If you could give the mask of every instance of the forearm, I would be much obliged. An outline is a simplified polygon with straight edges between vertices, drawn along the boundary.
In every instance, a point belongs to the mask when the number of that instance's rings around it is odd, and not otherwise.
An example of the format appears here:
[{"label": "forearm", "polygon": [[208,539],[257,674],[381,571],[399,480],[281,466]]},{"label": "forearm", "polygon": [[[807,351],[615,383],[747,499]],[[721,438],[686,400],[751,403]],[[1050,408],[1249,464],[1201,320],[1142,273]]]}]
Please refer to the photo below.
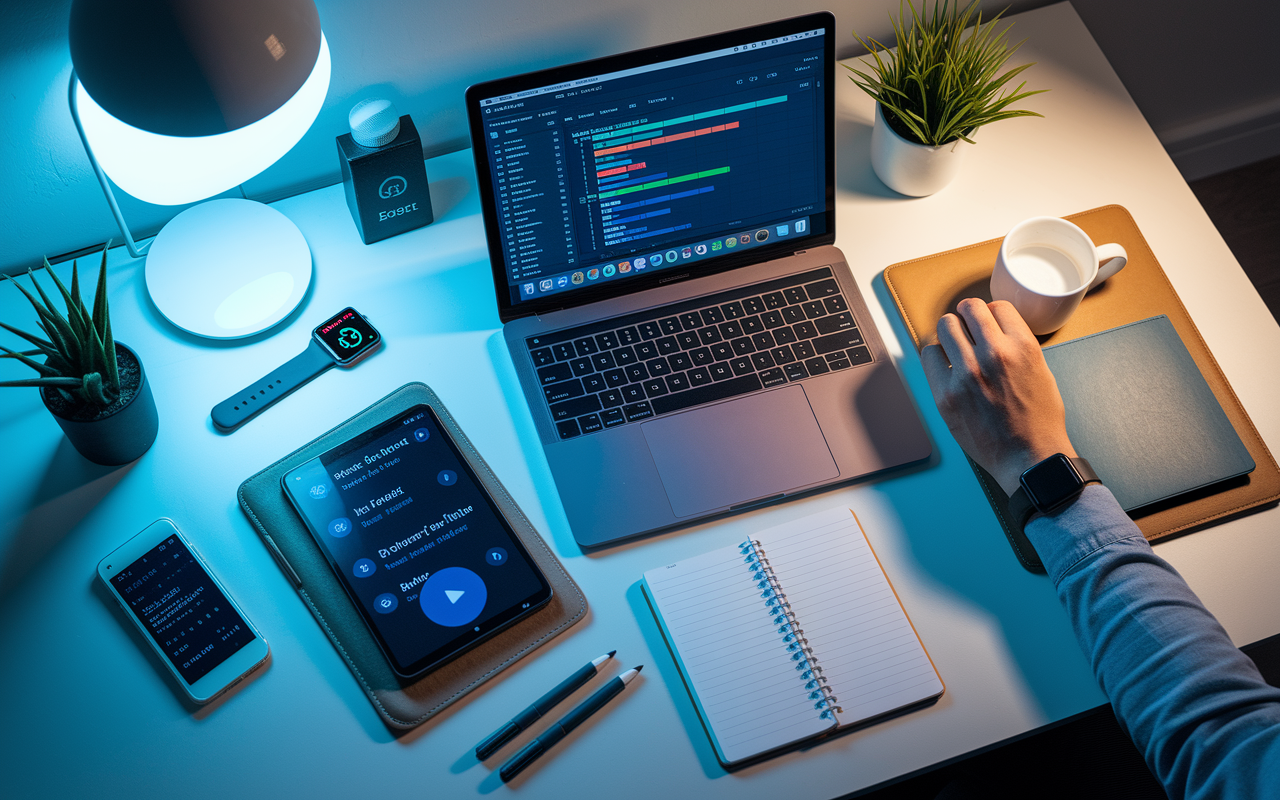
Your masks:
[{"label": "forearm", "polygon": [[1091,485],[1073,505],[1055,516],[1036,518],[1026,531],[1046,566],[1097,678],[1121,722],[1171,796],[1250,796],[1255,788],[1280,785],[1280,691],[1264,683],[1254,664],[1232,644],[1225,631],[1171,566],[1157,556],[1105,488]]}]

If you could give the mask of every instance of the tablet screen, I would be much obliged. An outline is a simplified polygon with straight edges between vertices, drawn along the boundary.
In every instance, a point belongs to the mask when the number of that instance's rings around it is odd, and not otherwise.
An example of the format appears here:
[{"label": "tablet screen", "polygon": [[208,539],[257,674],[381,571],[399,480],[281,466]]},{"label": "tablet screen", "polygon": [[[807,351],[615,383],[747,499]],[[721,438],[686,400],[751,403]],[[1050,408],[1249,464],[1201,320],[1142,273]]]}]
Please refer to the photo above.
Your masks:
[{"label": "tablet screen", "polygon": [[551,597],[551,588],[430,407],[421,404],[289,472],[283,479],[284,488],[397,673],[408,678],[432,668],[541,606]]}]

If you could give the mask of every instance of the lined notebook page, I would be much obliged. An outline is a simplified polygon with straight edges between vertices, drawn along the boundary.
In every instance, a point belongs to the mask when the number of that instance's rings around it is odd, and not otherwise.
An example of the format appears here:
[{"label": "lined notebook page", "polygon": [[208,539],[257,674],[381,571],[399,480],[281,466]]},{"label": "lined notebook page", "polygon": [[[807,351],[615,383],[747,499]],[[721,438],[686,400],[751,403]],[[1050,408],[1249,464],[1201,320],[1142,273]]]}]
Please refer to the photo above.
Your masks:
[{"label": "lined notebook page", "polygon": [[739,548],[729,547],[645,573],[643,580],[680,665],[722,761],[729,764],[809,737],[835,726],[834,720],[820,718],[789,655]]},{"label": "lined notebook page", "polygon": [[944,687],[851,510],[841,508],[824,512],[760,533],[758,539],[796,616],[814,656],[835,695],[840,725],[851,724],[940,695]]}]

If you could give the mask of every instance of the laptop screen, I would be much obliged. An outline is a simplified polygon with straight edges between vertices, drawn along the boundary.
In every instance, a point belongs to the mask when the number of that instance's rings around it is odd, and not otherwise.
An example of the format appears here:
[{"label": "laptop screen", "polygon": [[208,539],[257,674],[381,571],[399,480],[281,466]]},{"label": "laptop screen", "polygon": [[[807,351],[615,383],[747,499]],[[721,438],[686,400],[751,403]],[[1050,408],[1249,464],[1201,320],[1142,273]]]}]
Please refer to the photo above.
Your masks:
[{"label": "laptop screen", "polygon": [[833,239],[831,111],[832,16],[818,14],[471,87],[466,95],[491,257],[503,319],[594,301],[676,278],[701,275],[774,257]]}]

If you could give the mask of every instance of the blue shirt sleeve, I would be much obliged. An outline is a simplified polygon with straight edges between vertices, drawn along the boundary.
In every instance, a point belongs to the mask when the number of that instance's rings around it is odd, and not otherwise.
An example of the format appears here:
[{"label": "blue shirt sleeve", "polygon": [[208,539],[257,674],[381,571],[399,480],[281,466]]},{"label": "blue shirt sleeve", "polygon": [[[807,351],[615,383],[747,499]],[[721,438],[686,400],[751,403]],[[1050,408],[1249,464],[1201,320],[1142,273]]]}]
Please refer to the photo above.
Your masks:
[{"label": "blue shirt sleeve", "polygon": [[1280,690],[1265,683],[1253,662],[1234,646],[1227,634],[1171,565],[1158,557],[1106,487],[1090,484],[1075,502],[1056,514],[1035,518],[1025,530],[1046,567],[1099,684],[1112,703],[1117,718],[1143,754],[1147,764],[1171,798],[1280,798]]}]

